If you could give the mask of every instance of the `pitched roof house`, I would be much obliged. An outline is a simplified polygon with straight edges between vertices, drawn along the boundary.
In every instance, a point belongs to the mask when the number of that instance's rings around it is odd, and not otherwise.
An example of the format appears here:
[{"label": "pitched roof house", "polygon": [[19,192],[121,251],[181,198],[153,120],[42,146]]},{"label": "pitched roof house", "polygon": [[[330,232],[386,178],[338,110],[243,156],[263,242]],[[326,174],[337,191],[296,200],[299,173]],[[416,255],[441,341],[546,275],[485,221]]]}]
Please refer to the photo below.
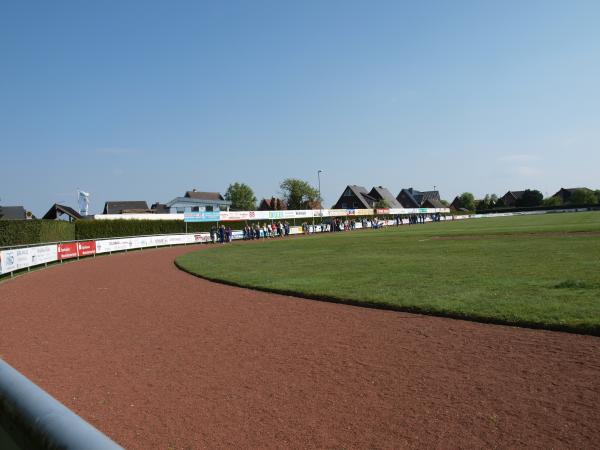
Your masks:
[{"label": "pitched roof house", "polygon": [[219,192],[203,192],[194,189],[186,192],[183,197],[177,197],[166,204],[170,213],[181,213],[205,211],[228,211],[232,203],[233,202],[227,201]]},{"label": "pitched roof house", "polygon": [[271,197],[270,199],[264,198],[261,201],[258,207],[259,212],[260,211],[285,210],[287,209],[287,205],[286,205],[284,200],[276,197]]},{"label": "pitched roof house", "polygon": [[401,205],[405,208],[416,208],[423,207],[426,201],[435,201],[440,202],[440,198],[439,191],[419,191],[411,187],[407,189],[402,189],[396,198]]},{"label": "pitched roof house", "polygon": [[385,200],[389,208],[402,208],[402,206],[389,190],[386,188],[381,186],[377,186],[372,188],[368,195],[373,198],[374,198],[376,202],[380,200]]},{"label": "pitched roof house", "polygon": [[55,203],[42,218],[48,220],[55,220],[65,218],[70,222],[82,218],[81,214],[76,211],[72,208],[68,206],[57,204]]},{"label": "pitched roof house", "polygon": [[430,198],[428,198],[424,200],[421,206],[421,207],[426,208],[447,208],[447,206],[442,203],[441,200],[437,199],[434,197]]},{"label": "pitched roof house", "polygon": [[225,201],[225,198],[218,192],[202,192],[195,189],[191,191],[186,191],[184,198],[194,199],[194,200],[217,201]]},{"label": "pitched roof house", "polygon": [[450,205],[450,209],[452,210],[459,211],[464,209],[464,207],[461,200],[459,196],[456,196]]},{"label": "pitched roof house", "polygon": [[363,186],[353,185],[348,185],[338,200],[332,207],[334,209],[372,209],[374,204],[378,200],[371,196]]},{"label": "pitched roof house", "polygon": [[576,191],[580,190],[592,192],[592,190],[588,188],[582,187],[578,188],[562,188],[551,197],[556,197],[561,199],[562,203],[567,203],[570,201],[571,197]]},{"label": "pitched roof house", "polygon": [[157,214],[169,214],[169,209],[166,204],[163,204],[159,202],[155,202],[157,203],[152,204],[150,210],[151,208],[152,213]]},{"label": "pitched roof house", "polygon": [[25,208],[21,206],[0,206],[0,220],[24,220],[27,218],[27,214]]},{"label": "pitched roof house", "polygon": [[525,191],[509,191],[501,198],[505,207],[512,207],[516,206],[517,201],[521,199],[522,198]]},{"label": "pitched roof house", "polygon": [[149,213],[151,212],[147,205],[146,201],[107,201],[104,207],[103,214],[113,214],[136,213]]}]

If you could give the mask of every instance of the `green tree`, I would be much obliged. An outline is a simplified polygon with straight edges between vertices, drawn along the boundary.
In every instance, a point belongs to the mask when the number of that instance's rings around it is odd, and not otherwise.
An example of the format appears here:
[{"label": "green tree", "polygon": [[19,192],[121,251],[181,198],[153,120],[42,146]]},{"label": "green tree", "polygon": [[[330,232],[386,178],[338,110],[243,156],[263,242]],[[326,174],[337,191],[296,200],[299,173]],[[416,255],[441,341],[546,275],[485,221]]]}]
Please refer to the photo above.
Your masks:
[{"label": "green tree", "polygon": [[497,195],[495,194],[491,194],[490,197],[490,208],[494,208],[497,206],[499,199]]},{"label": "green tree", "polygon": [[373,206],[376,209],[386,209],[390,208],[390,206],[387,200],[382,198],[375,202]]},{"label": "green tree", "polygon": [[540,191],[527,189],[524,192],[521,198],[516,201],[516,206],[521,207],[529,207],[538,206],[542,204],[543,199],[543,195]]},{"label": "green tree", "polygon": [[473,194],[469,192],[463,192],[459,197],[462,207],[470,211],[474,211],[475,209],[475,199]]},{"label": "green tree", "polygon": [[486,194],[483,200],[479,201],[476,205],[477,209],[480,210],[485,210],[492,209],[497,206],[496,205],[498,201],[498,196],[495,194]]},{"label": "green tree", "polygon": [[307,209],[311,206],[321,201],[318,190],[313,187],[307,182],[299,179],[287,178],[280,183],[280,188],[287,205],[288,209],[294,210]]},{"label": "green tree", "polygon": [[594,204],[598,202],[598,199],[595,192],[588,189],[578,189],[570,196],[569,202],[575,205]]},{"label": "green tree", "polygon": [[476,202],[476,208],[481,211],[490,209],[494,207],[495,203],[495,202],[490,194],[486,194],[483,199],[478,202]]},{"label": "green tree", "polygon": [[549,197],[543,200],[542,204],[544,205],[542,206],[558,206],[562,204],[562,202],[560,198],[558,197],[556,197],[552,196],[554,197]]},{"label": "green tree", "polygon": [[234,182],[236,183],[230,184],[225,194],[225,199],[232,202],[231,208],[235,210],[244,211],[251,211],[256,209],[256,198],[251,188],[244,183]]}]

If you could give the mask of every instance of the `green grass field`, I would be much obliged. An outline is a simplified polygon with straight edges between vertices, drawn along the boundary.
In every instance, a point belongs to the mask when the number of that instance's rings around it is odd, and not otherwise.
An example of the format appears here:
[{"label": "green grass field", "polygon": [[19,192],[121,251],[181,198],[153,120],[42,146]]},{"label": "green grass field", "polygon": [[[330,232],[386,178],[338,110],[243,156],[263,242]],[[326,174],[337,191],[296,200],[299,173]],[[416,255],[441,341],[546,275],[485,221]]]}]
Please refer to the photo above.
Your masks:
[{"label": "green grass field", "polygon": [[477,219],[384,229],[325,234],[296,239],[273,240],[249,244],[236,244],[205,249],[178,257],[177,264],[182,269],[206,278],[268,291],[295,294],[301,296],[490,322],[538,327],[600,335],[600,212]]}]

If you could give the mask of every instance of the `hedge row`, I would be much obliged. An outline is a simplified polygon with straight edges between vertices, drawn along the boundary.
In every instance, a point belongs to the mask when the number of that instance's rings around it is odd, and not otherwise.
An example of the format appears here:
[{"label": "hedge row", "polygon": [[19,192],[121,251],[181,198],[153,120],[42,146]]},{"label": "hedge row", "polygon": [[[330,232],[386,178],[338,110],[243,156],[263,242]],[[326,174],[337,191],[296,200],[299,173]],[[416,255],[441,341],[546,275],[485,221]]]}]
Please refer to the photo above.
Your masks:
[{"label": "hedge row", "polygon": [[[116,220],[81,220],[76,222],[76,237],[78,240],[89,239],[97,239],[111,237],[116,237],[146,235],[182,233],[186,231],[185,223],[179,220],[161,220],[157,221],[149,220],[131,220],[120,219]],[[210,229],[210,224],[204,223],[188,223],[187,232],[206,231]]]},{"label": "hedge row", "polygon": [[[204,222],[191,222],[187,224],[180,220],[131,220],[119,219],[117,220],[79,220],[73,223],[62,221],[46,220],[0,221],[0,246],[10,246],[74,240],[100,239],[104,238],[164,234],[207,231],[215,224]],[[242,229],[247,222],[241,221],[237,222],[226,222],[225,224],[235,230]],[[266,223],[270,220],[260,220],[252,223]],[[297,224],[303,223],[299,218]],[[295,220],[288,220],[293,224]]]},{"label": "hedge row", "polygon": [[2,220],[0,223],[0,247],[32,244],[39,243],[65,241],[74,240],[76,235],[76,225],[65,221],[45,220]]},{"label": "hedge row", "polygon": [[[76,238],[79,240],[131,236],[182,233],[186,232],[186,223],[180,220],[135,220],[118,219],[114,220],[80,220],[75,223],[76,227]],[[215,223],[203,222],[189,222],[187,225],[187,232],[208,232]],[[230,227],[235,230],[240,230],[248,223],[260,223],[258,224],[270,223],[270,220],[260,220],[256,221],[240,221],[222,222],[225,226]],[[291,224],[295,223],[293,219],[287,219]],[[302,224],[299,219],[296,224]]]}]

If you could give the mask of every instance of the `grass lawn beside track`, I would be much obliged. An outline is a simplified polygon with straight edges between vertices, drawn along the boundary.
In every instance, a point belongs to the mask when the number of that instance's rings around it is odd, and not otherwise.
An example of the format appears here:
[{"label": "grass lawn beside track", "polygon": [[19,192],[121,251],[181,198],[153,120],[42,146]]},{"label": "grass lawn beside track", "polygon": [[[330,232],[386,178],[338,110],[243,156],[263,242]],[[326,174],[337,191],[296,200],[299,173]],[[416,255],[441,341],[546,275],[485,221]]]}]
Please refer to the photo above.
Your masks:
[{"label": "grass lawn beside track", "polygon": [[559,329],[600,335],[600,212],[490,218],[372,230],[316,235],[300,239],[275,239],[247,245],[236,244],[210,248],[180,256],[176,263],[183,269],[206,278],[264,290],[386,307],[394,309],[501,323]]}]

